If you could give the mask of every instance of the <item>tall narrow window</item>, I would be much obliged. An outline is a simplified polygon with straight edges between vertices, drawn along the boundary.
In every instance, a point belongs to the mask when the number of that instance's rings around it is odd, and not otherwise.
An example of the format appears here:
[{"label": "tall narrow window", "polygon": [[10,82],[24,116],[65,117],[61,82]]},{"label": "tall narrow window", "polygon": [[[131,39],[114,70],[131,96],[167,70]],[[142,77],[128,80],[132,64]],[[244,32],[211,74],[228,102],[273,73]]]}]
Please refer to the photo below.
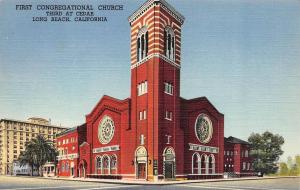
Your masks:
[{"label": "tall narrow window", "polygon": [[101,169],[102,165],[102,158],[101,157],[97,157],[96,160],[96,169]]},{"label": "tall narrow window", "polygon": [[140,136],[140,144],[143,145],[144,145],[144,140],[145,138],[143,134]]},{"label": "tall narrow window", "polygon": [[105,169],[109,169],[110,161],[108,156],[106,154],[103,158],[103,168]]},{"label": "tall narrow window", "polygon": [[111,158],[111,169],[116,169],[117,167],[117,160],[116,155],[112,155]]},{"label": "tall narrow window", "polygon": [[165,86],[164,91],[166,94],[173,95],[174,91],[174,87],[171,83],[165,82]]},{"label": "tall narrow window", "polygon": [[140,96],[147,93],[148,91],[147,87],[148,89],[148,85],[147,81],[143,81],[145,82],[139,83],[137,89],[138,87],[137,91],[138,89],[138,96]]},{"label": "tall narrow window", "polygon": [[166,111],[165,115],[165,119],[168,120],[170,120],[171,122],[173,115],[173,113],[169,111]]},{"label": "tall narrow window", "polygon": [[141,37],[141,59],[143,59],[145,54],[145,37],[144,33]]},{"label": "tall narrow window", "polygon": [[167,55],[167,32],[168,31],[164,30],[164,55]]},{"label": "tall narrow window", "polygon": [[143,112],[141,110],[139,113],[139,120],[143,120]]},{"label": "tall narrow window", "polygon": [[139,63],[140,59],[140,38],[138,38],[137,41],[137,60]]},{"label": "tall narrow window", "polygon": [[68,173],[69,169],[69,163],[67,161],[66,163],[65,169]]},{"label": "tall narrow window", "polygon": [[147,114],[146,110],[142,110],[144,111],[140,111],[139,114],[139,120],[143,120],[147,119]]},{"label": "tall narrow window", "polygon": [[149,55],[148,54],[148,32],[147,30],[145,37],[145,56]]},{"label": "tall narrow window", "polygon": [[173,61],[175,61],[175,34],[172,28],[170,27],[166,27],[164,33],[164,52],[166,57]]},{"label": "tall narrow window", "polygon": [[136,44],[137,42],[136,48],[137,46],[137,60],[138,62],[145,58],[148,54],[148,32],[146,27],[142,27],[144,28],[141,28],[139,32],[137,37],[137,41]]},{"label": "tall narrow window", "polygon": [[147,81],[144,82],[145,88],[144,94],[145,93],[149,92],[148,91],[148,85]]}]

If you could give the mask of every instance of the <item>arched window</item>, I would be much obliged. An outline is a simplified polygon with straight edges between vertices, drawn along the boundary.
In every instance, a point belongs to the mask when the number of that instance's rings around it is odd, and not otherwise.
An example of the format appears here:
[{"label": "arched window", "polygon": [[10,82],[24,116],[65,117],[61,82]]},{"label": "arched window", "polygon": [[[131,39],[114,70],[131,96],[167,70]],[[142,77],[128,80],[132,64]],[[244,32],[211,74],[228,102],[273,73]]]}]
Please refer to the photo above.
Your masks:
[{"label": "arched window", "polygon": [[104,156],[103,159],[103,167],[104,169],[108,169],[109,167],[109,160],[108,156]]},{"label": "arched window", "polygon": [[111,158],[111,169],[116,169],[117,167],[117,160],[116,155],[112,155]]},{"label": "arched window", "polygon": [[203,155],[202,153],[200,161],[201,163],[200,162],[201,165],[200,174],[204,174],[207,173],[207,166],[208,168],[207,163],[207,157],[204,153]]},{"label": "arched window", "polygon": [[66,172],[70,171],[69,170],[69,163],[67,161],[65,167]]},{"label": "arched window", "polygon": [[192,157],[192,174],[199,174],[201,173],[200,169],[201,171],[200,155],[198,153],[194,153]]},{"label": "arched window", "polygon": [[61,171],[64,172],[65,170],[65,164],[63,162],[61,166]]},{"label": "arched window", "polygon": [[246,170],[246,162],[243,162],[242,169],[242,170]]},{"label": "arched window", "polygon": [[96,170],[97,172],[95,173],[98,173],[97,169],[98,170],[100,170],[101,172],[102,168],[102,157],[96,157],[96,161],[95,159],[96,163],[95,166],[96,164]]},{"label": "arched window", "polygon": [[166,57],[173,61],[175,61],[175,34],[172,28],[167,26],[165,29],[164,34],[164,52]]},{"label": "arched window", "polygon": [[147,27],[142,27],[144,28],[141,28],[138,34],[137,39],[137,60],[138,62],[145,58],[148,54],[148,34]]},{"label": "arched window", "polygon": [[[214,174],[215,172],[215,159],[214,155],[211,154],[208,159],[208,165],[209,173]],[[230,168],[230,165],[229,166]]]},{"label": "arched window", "polygon": [[101,172],[102,164],[101,166],[102,161],[101,157],[97,156],[95,159],[95,174],[99,174],[99,169]]}]

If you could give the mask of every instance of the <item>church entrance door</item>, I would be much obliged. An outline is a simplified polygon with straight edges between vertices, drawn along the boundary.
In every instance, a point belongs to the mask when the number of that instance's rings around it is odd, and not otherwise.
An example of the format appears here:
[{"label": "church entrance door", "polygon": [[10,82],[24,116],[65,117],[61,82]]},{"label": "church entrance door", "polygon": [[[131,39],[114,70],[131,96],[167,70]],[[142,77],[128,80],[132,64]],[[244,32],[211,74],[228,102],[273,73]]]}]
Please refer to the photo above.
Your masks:
[{"label": "church entrance door", "polygon": [[138,166],[138,179],[145,179],[146,177],[146,163],[139,163]]}]

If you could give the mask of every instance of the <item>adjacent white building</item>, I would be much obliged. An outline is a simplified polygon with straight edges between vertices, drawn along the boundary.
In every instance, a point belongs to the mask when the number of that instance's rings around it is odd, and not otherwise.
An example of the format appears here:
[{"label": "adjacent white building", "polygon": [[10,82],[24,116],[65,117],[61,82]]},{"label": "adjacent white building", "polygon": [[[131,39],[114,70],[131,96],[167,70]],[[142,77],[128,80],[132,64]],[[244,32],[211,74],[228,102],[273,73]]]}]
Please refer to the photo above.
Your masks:
[{"label": "adjacent white building", "polygon": [[33,167],[33,171],[32,172],[32,167],[28,164],[21,166],[19,162],[18,161],[14,161],[13,164],[13,175],[25,175],[32,176],[30,175],[37,176],[38,174],[38,169],[35,167]]}]

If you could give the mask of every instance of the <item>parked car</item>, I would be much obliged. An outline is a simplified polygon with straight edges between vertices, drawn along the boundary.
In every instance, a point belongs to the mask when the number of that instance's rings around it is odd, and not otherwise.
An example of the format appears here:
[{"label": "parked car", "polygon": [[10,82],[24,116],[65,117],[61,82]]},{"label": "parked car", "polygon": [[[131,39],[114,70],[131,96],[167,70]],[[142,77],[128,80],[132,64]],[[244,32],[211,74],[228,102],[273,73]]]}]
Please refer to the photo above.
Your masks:
[{"label": "parked car", "polygon": [[258,172],[257,176],[259,177],[263,177],[264,173],[262,172]]}]

